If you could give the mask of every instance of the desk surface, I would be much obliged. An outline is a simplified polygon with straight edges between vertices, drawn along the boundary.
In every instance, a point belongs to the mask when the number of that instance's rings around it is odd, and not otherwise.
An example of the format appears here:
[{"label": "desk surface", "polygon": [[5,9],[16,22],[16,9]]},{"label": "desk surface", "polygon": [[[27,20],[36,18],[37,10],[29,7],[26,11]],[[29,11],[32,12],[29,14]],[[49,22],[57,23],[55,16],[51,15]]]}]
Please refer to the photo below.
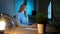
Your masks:
[{"label": "desk surface", "polygon": [[21,28],[17,27],[13,33],[14,34],[39,34],[37,32],[39,31],[36,30],[31,30],[23,28]]},{"label": "desk surface", "polygon": [[[25,28],[20,27],[16,27],[13,32],[13,34],[38,34],[38,33],[37,29],[33,30],[27,29],[24,27]],[[58,30],[54,30],[56,29],[50,26],[47,26],[46,28],[46,32],[56,32]]]}]

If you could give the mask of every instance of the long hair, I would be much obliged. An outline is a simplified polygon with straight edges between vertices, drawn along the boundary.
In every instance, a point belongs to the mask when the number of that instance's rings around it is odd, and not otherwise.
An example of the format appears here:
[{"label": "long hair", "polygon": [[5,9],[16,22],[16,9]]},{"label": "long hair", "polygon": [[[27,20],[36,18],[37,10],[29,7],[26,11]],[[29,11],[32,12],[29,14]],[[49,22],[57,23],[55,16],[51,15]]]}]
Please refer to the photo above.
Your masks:
[{"label": "long hair", "polygon": [[20,12],[25,9],[26,5],[23,3],[20,7],[19,11],[17,12]]}]

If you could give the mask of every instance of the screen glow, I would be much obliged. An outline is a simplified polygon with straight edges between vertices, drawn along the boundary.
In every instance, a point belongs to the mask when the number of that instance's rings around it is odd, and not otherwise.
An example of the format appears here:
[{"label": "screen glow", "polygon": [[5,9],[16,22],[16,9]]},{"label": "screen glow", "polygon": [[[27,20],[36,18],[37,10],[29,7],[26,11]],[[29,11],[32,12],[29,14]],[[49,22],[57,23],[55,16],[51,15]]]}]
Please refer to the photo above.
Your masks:
[{"label": "screen glow", "polygon": [[51,10],[51,1],[48,6],[48,19],[51,19],[51,13],[52,15]]}]

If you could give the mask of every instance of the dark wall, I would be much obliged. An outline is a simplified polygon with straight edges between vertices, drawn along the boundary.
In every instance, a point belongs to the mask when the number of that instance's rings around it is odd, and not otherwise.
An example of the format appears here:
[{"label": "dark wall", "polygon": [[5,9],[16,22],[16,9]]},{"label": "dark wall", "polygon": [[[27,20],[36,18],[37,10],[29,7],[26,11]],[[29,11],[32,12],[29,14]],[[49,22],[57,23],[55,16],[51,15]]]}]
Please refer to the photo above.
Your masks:
[{"label": "dark wall", "polygon": [[14,11],[14,0],[0,0],[0,13],[5,13],[11,16],[13,16],[15,12]]},{"label": "dark wall", "polygon": [[60,17],[60,0],[53,0],[53,12],[56,17]]},{"label": "dark wall", "polygon": [[47,11],[50,0],[38,0],[39,5],[38,3],[39,6],[38,11],[43,13],[46,14],[47,14]]},{"label": "dark wall", "polygon": [[47,12],[49,11],[47,11],[50,0],[36,0],[36,5],[35,3],[36,7],[35,10],[38,12],[43,13],[47,15]]},{"label": "dark wall", "polygon": [[[20,2],[20,0],[0,0],[0,13],[2,12],[2,13],[6,13],[12,16],[15,15],[18,11],[19,8],[18,8],[20,5],[19,4],[23,3],[23,0],[21,0],[21,2]],[[31,13],[32,10],[36,10],[37,12],[42,12],[46,14],[47,11],[48,2],[49,2],[49,0],[34,0],[34,3],[33,3],[33,0],[30,0],[28,1],[28,5],[27,6],[28,6],[28,10],[27,10],[28,12],[27,12],[27,15],[28,13]],[[30,7],[33,7],[32,10],[30,9]],[[33,3],[32,6],[31,3]],[[35,4],[33,5],[33,4]],[[31,11],[30,11],[31,10]]]}]

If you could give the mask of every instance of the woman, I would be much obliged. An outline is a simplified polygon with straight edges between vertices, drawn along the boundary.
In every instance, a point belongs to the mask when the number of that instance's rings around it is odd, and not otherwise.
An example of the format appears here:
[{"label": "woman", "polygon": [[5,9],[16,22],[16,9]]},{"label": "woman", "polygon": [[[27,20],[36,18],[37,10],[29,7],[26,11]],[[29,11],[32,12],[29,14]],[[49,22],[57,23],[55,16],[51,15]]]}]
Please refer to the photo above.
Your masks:
[{"label": "woman", "polygon": [[21,26],[21,25],[24,26],[29,26],[30,22],[29,24],[27,13],[26,15],[27,6],[24,4],[22,4],[18,13],[17,16],[18,25]]}]

